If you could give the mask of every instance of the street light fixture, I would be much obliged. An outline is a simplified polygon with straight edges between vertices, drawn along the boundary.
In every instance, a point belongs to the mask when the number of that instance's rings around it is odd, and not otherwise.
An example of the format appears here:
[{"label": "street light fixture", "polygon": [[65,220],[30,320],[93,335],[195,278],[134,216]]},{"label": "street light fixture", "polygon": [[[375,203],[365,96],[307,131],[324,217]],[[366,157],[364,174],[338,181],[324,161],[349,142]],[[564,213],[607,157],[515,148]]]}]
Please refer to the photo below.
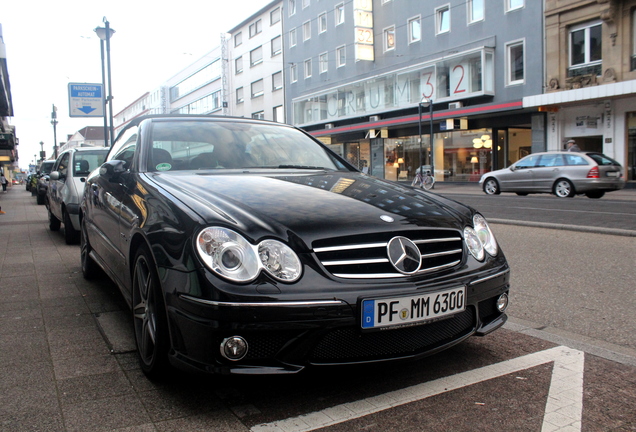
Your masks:
[{"label": "street light fixture", "polygon": [[[105,27],[97,27],[94,30],[100,39],[101,59],[102,67],[102,84],[105,91],[106,89],[106,78],[104,53],[106,48],[107,71],[108,83],[107,89],[108,93],[104,103],[104,142],[105,146],[112,146],[114,141],[113,114],[112,99],[111,70],[110,47],[110,40],[115,31],[114,29],[110,28],[109,22],[105,16],[103,20]],[[108,104],[109,111],[109,115],[107,115],[106,104]],[[110,121],[110,129],[108,123],[108,118]]]},{"label": "street light fixture", "polygon": [[[56,136],[56,126],[58,123],[56,114],[57,110],[57,109],[53,103],[52,110],[51,119],[51,123],[53,126],[54,139],[53,143],[54,159],[57,159],[58,154],[58,150]],[[44,156],[42,156],[42,160],[44,160]]]},{"label": "street light fixture", "polygon": [[433,123],[433,100],[423,95],[422,100],[418,103],[419,125],[419,130],[420,152],[419,156],[420,160],[420,174],[423,178],[422,165],[423,167],[422,160],[423,156],[422,151],[422,107],[426,108],[427,106],[429,109],[430,141],[430,146],[429,155],[431,170],[431,174],[434,178],[435,173],[434,168],[434,156]]}]

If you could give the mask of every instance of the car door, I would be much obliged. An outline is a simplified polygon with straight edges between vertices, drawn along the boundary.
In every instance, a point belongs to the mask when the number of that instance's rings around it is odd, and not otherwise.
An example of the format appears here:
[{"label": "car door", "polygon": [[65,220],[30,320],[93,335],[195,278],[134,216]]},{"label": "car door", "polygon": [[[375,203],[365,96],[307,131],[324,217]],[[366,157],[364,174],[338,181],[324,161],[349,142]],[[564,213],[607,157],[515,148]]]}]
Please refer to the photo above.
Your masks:
[{"label": "car door", "polygon": [[498,178],[500,185],[501,191],[524,192],[532,190],[533,184],[533,171],[540,156],[538,155],[528,155],[510,167],[509,172],[506,172]]},{"label": "car door", "polygon": [[533,172],[533,190],[537,192],[545,192],[550,193],[556,180],[562,177],[565,166],[565,162],[563,154],[559,153],[549,153],[541,155],[541,156],[532,172]]},{"label": "car door", "polygon": [[[128,176],[123,176],[118,180],[112,180],[101,174],[97,174],[91,177],[86,191],[87,195],[85,203],[86,209],[86,226],[91,246],[104,262],[110,271],[112,277],[119,281],[122,287],[126,286],[126,279],[127,252],[122,246],[120,223],[122,212],[122,202],[129,192],[125,180]],[[130,157],[130,162],[126,168],[130,169],[137,139],[136,128],[131,128],[115,142],[107,161],[121,160],[125,157]]]},{"label": "car door", "polygon": [[63,192],[69,171],[68,169],[70,158],[70,152],[66,152],[59,156],[53,167],[51,172],[56,172],[60,175],[54,180],[49,178],[49,184],[47,194],[48,196],[50,212],[58,219],[62,222],[63,218],[62,212]]}]

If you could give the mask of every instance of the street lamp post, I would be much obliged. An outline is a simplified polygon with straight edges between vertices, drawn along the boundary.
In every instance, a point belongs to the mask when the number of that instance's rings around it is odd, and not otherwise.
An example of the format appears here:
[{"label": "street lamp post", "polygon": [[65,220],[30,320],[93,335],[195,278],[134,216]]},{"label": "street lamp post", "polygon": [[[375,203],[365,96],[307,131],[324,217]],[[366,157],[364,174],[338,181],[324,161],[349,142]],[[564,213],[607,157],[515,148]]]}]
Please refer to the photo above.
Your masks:
[{"label": "street lamp post", "polygon": [[53,125],[53,129],[54,137],[53,146],[54,158],[57,159],[58,154],[58,150],[56,136],[56,126],[58,122],[56,118],[56,113],[57,109],[53,103],[52,109],[51,120],[51,124]]},{"label": "street lamp post", "polygon": [[420,175],[424,176],[423,175],[422,168],[422,107],[426,108],[427,106],[429,109],[429,123],[430,141],[429,160],[431,168],[431,174],[435,177],[434,164],[434,151],[433,128],[433,100],[423,95],[423,97],[418,105],[419,123],[419,130],[420,152]]},{"label": "street lamp post", "polygon": [[[106,89],[106,63],[107,61],[107,70],[108,84],[107,89],[108,93],[104,103],[104,142],[105,146],[112,146],[114,141],[113,113],[112,100],[111,65],[110,52],[110,40],[115,31],[114,29],[110,28],[109,22],[104,16],[103,21],[106,27],[98,27],[94,29],[100,39],[101,58],[102,70],[102,84],[105,91]],[[108,105],[109,114],[107,114],[106,105]],[[106,49],[106,62],[104,52]],[[110,122],[110,128],[108,124],[108,119]],[[104,44],[106,48],[104,50]]]}]

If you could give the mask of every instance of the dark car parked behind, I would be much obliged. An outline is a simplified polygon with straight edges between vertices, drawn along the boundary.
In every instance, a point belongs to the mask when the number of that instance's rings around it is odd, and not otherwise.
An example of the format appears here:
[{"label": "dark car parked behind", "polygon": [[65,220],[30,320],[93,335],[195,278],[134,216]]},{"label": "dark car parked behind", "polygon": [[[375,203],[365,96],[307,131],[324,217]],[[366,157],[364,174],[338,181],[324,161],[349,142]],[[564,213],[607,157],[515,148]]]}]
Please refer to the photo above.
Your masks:
[{"label": "dark car parked behind", "polygon": [[141,369],[150,376],[160,376],[169,364],[212,373],[294,373],[309,367],[415,359],[443,350],[473,335],[484,335],[504,325],[511,272],[485,219],[471,208],[433,194],[363,174],[300,129],[278,123],[228,117],[156,116],[136,118],[121,132],[102,167],[88,178],[81,210],[81,261],[84,277],[93,277],[98,265],[117,283],[131,308]]}]

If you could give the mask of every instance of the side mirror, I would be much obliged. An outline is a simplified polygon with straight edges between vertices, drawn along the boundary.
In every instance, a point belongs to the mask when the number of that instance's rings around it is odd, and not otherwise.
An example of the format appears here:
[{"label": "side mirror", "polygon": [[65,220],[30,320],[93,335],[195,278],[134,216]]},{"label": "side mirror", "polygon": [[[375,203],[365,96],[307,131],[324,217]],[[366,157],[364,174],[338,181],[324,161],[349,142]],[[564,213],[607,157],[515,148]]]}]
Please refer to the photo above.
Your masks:
[{"label": "side mirror", "polygon": [[57,171],[52,171],[49,175],[50,180],[56,181],[61,179],[62,178],[61,174]]},{"label": "side mirror", "polygon": [[516,169],[514,165],[513,165],[509,167],[510,171],[515,171],[515,169]]},{"label": "side mirror", "polygon": [[99,170],[99,175],[105,178],[110,182],[117,182],[121,174],[127,171],[125,167],[125,161],[119,160],[113,160],[103,163]]}]

